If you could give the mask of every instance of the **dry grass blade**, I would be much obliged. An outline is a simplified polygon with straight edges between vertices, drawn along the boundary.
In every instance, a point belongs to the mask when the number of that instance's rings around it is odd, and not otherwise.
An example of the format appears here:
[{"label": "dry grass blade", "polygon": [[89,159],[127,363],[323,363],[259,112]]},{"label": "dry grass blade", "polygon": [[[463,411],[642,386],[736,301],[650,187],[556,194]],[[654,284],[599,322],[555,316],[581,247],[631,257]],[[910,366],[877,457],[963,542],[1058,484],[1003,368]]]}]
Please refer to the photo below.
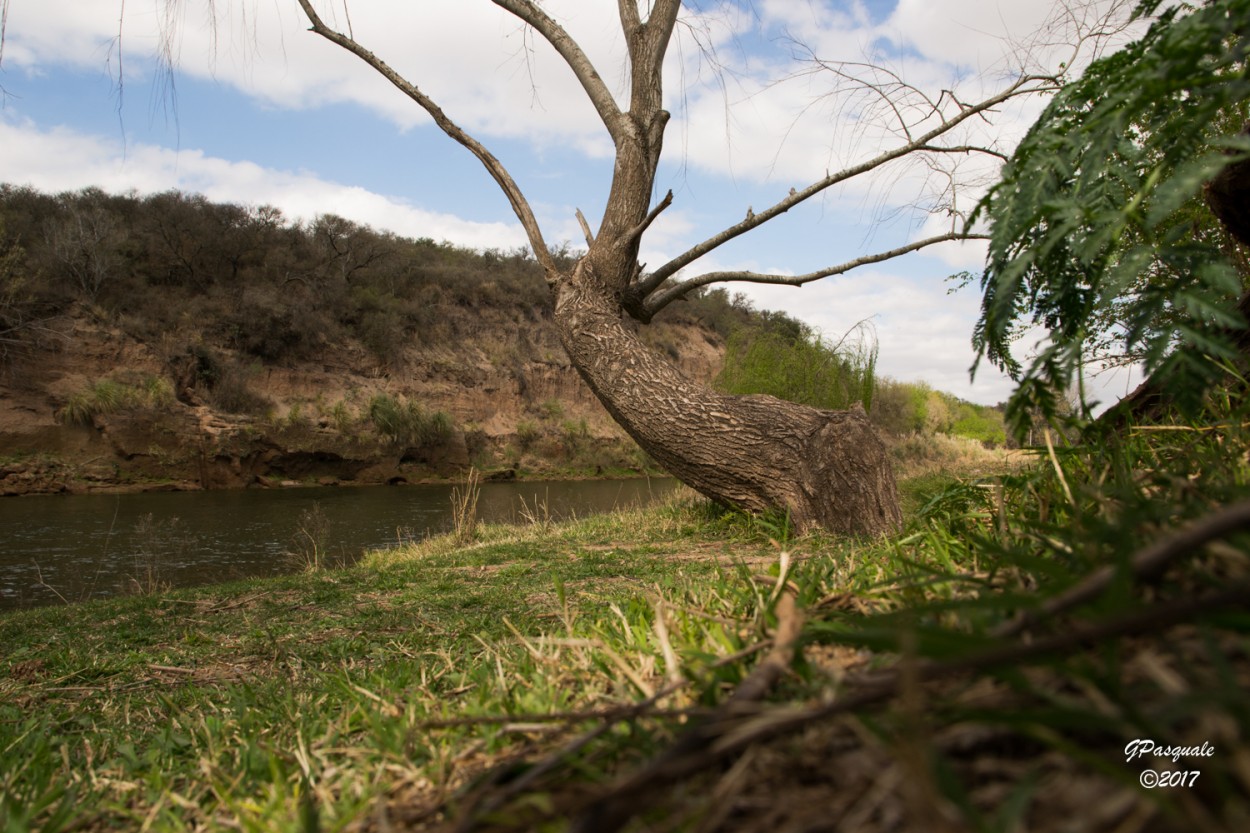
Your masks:
[{"label": "dry grass blade", "polygon": [[463,486],[454,487],[451,494],[454,534],[456,541],[462,544],[471,542],[476,538],[478,521],[477,506],[480,495],[480,475],[475,468],[470,468],[466,482]]},{"label": "dry grass blade", "polygon": [[[757,744],[797,732],[819,721],[847,714],[894,699],[903,692],[903,676],[899,668],[862,676],[848,686],[852,693],[831,704],[809,707],[784,706],[744,715],[747,700],[731,701],[718,717],[695,728],[645,768],[622,781],[588,808],[570,829],[574,833],[614,833],[660,798],[660,786],[683,780]],[[946,662],[915,662],[906,670],[916,685],[960,674],[977,672],[1063,654],[1082,646],[1128,636],[1162,632],[1204,613],[1243,608],[1250,604],[1250,586],[1239,585],[1201,597],[1156,604],[1100,623],[1031,642],[1015,642],[977,652]]]},{"label": "dry grass blade", "polygon": [[[1141,551],[1131,559],[1130,568],[1135,578],[1147,578],[1160,572],[1171,561],[1196,553],[1200,547],[1236,531],[1250,528],[1250,501],[1242,501],[1215,512],[1166,539]],[[1015,635],[1045,619],[1093,599],[1111,584],[1119,568],[1109,565],[1097,570],[1079,584],[1050,599],[1037,610],[1024,612],[990,633],[995,636],[1002,637]]]}]

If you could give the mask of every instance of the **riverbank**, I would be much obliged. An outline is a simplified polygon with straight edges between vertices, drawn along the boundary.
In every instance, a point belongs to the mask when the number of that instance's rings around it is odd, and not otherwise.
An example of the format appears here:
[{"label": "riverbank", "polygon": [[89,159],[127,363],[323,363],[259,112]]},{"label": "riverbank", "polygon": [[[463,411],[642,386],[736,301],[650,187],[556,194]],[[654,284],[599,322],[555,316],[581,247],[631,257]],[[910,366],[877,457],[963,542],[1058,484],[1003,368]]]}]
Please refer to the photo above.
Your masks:
[{"label": "riverbank", "polygon": [[[458,307],[448,318],[466,325],[460,337],[396,345],[386,364],[350,339],[330,351],[259,359],[209,331],[178,327],[159,338],[88,305],[70,305],[44,338],[7,351],[0,366],[0,496],[240,488],[276,488],[286,484],[383,485],[453,480],[472,468],[505,476],[548,478],[646,472],[652,463],[610,418],[565,358],[553,331],[524,310]],[[724,350],[722,337],[693,322],[665,324],[655,331],[682,372],[708,382],[718,371]]]},{"label": "riverbank", "polygon": [[[1000,818],[1008,830],[1137,830],[1164,817],[1186,824],[1199,811],[1210,829],[1239,829],[1250,788],[1237,763],[1248,753],[1242,699],[1250,674],[1244,619],[1209,603],[1161,616],[1150,605],[1176,606],[1174,591],[1245,573],[1240,553],[1216,551],[1152,590],[1122,622],[1124,599],[1070,612],[1043,613],[1043,603],[1103,563],[1127,563],[1109,551],[1055,571],[1053,558],[1009,550],[1011,540],[1041,545],[1071,527],[1092,548],[1091,523],[1111,510],[1109,503],[1092,514],[1063,498],[1066,478],[1046,461],[1008,476],[968,480],[937,474],[905,482],[908,532],[883,543],[787,536],[782,519],[753,519],[684,495],[663,506],[555,524],[537,516],[523,526],[486,526],[374,554],[358,567],[94,603],[0,615],[0,828],[47,830],[453,830],[563,829],[560,819],[597,811],[612,822],[634,814],[689,830],[787,829],[821,822],[859,831],[930,830],[936,817],[973,829]],[[1144,793],[1122,754],[1125,742],[1152,734],[1169,744],[1211,743],[1218,754],[1190,765],[1214,792]],[[1052,624],[990,636],[1025,607]],[[1107,547],[1139,545],[1140,523],[1105,541]],[[1117,652],[1098,644],[1108,632],[1122,635]],[[648,770],[662,753],[673,768]],[[1188,512],[1179,492],[1168,510]],[[1193,617],[1202,624],[1162,630]]]},{"label": "riverbank", "polygon": [[[72,602],[297,572],[311,564],[321,567],[353,565],[366,550],[442,534],[453,527],[455,484],[331,488],[327,487],[123,495],[57,495],[0,501],[0,610]],[[531,516],[560,520],[650,504],[666,495],[676,484],[670,479],[481,482],[477,490],[476,519],[486,522],[520,522]]]},{"label": "riverbank", "polygon": [[[432,485],[463,482],[467,469],[450,469],[439,475],[418,467],[396,468],[397,476],[389,470],[379,470],[376,477],[341,479],[328,474],[294,480],[277,475],[255,474],[245,482],[205,484],[199,481],[123,473],[115,464],[89,460],[75,465],[40,453],[0,459],[0,498],[16,498],[55,494],[143,494],[167,492],[202,492],[206,490],[291,489],[326,487],[375,487],[379,485]],[[621,480],[668,477],[666,472],[647,461],[638,465],[610,467],[546,463],[541,461],[516,469],[505,465],[476,472],[484,483],[527,483],[545,480]]]}]

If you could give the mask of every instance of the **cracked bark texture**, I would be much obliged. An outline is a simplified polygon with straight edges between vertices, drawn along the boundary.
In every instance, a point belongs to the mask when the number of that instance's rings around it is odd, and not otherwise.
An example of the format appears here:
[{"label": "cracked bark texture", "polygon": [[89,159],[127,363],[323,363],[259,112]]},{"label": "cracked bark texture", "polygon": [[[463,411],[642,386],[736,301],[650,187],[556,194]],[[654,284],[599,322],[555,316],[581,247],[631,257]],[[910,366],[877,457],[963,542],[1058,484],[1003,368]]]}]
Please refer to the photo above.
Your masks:
[{"label": "cracked bark texture", "polygon": [[556,287],[555,322],[570,360],[616,421],[663,467],[688,486],[719,503],[752,511],[785,510],[800,531],[818,526],[835,533],[873,537],[900,529],[901,519],[895,481],[885,446],[861,407],[846,411],[828,411],[760,395],[728,396],[686,379],[674,366],[641,343],[624,321],[612,291],[594,276],[585,258],[571,274],[561,276]]}]

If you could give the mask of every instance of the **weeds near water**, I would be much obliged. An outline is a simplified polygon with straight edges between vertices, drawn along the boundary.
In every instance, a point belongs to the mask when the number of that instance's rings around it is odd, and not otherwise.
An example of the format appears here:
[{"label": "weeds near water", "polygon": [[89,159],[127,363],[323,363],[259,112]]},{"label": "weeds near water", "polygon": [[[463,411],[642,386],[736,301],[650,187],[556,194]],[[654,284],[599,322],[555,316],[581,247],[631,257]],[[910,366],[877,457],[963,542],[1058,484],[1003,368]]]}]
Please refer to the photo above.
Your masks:
[{"label": "weeds near water", "polygon": [[456,542],[462,544],[470,543],[477,538],[478,520],[477,508],[480,495],[480,475],[476,469],[470,467],[466,482],[453,488],[451,494],[451,502],[453,529],[453,534]]},{"label": "weeds near water", "polygon": [[552,520],[550,512],[549,500],[535,495],[532,507],[522,494],[519,498],[520,504],[519,515],[523,522],[544,532],[549,531],[552,526]]},{"label": "weeds near water", "polygon": [[182,530],[180,517],[174,516],[158,520],[151,512],[140,517],[133,530],[134,554],[132,559],[133,573],[127,577],[127,589],[132,593],[140,595],[151,595],[167,591],[172,583],[164,576],[163,563],[170,559],[177,560],[186,553],[193,540]]},{"label": "weeds near water", "polygon": [[312,507],[302,510],[295,530],[290,541],[290,547],[285,554],[287,562],[305,572],[317,572],[329,567],[329,545],[330,523],[319,503],[314,503]]}]

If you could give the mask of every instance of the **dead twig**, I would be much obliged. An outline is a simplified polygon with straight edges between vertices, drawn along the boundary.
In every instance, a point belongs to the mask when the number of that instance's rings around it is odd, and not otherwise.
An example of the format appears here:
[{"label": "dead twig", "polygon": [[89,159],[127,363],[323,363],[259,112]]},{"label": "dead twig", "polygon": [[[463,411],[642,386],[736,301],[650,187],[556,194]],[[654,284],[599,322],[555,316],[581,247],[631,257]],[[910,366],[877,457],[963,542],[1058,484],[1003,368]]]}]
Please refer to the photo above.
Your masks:
[{"label": "dead twig", "polygon": [[[1242,529],[1250,529],[1250,499],[1226,507],[1205,517],[1165,539],[1140,551],[1130,560],[1129,569],[1135,580],[1149,579],[1160,574],[1169,563],[1188,555],[1208,543]],[[1114,565],[1107,565],[1095,571],[1075,586],[1049,599],[1037,609],[1022,612],[1013,619],[990,631],[991,635],[997,637],[1014,636],[1049,618],[1095,598],[1111,585],[1120,568]]]},{"label": "dead twig", "polygon": [[[757,709],[744,715],[745,702],[724,710],[720,717],[694,728],[648,766],[619,783],[590,805],[569,829],[574,833],[615,833],[657,799],[663,785],[671,785],[757,744],[799,731],[817,721],[855,712],[896,698],[902,691],[902,674],[898,668],[863,676],[848,684],[853,693],[830,704],[811,707],[787,706]],[[1250,606],[1250,586],[1240,585],[1205,596],[1152,605],[1104,622],[1027,643],[1015,642],[982,650],[952,661],[914,663],[907,671],[918,684],[956,675],[987,670],[1067,653],[1079,647],[1109,639],[1158,632],[1191,620],[1199,615]]]},{"label": "dead twig", "polygon": [[795,645],[801,632],[803,617],[798,609],[793,592],[784,592],[776,604],[778,625],[770,651],[737,688],[728,701],[729,705],[759,701],[789,669],[793,660]]}]

